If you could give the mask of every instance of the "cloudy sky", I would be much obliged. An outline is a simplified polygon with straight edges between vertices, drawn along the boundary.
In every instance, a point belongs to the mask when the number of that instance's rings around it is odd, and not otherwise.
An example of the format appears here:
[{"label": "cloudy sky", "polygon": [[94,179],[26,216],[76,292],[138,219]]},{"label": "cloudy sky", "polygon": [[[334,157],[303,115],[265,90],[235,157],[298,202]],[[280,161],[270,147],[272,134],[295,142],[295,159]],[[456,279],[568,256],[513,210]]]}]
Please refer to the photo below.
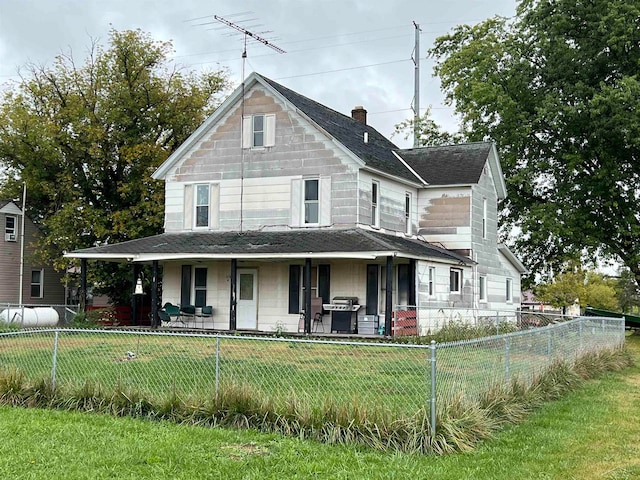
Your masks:
[{"label": "cloudy sky", "polygon": [[[369,123],[389,137],[393,132],[394,125],[412,116],[411,107],[414,94],[414,65],[411,59],[415,40],[414,22],[420,25],[421,74],[420,93],[422,111],[431,104],[434,119],[451,130],[456,124],[451,109],[443,105],[438,80],[432,77],[433,62],[425,57],[435,38],[446,33],[459,24],[473,24],[495,15],[513,16],[516,8],[516,0],[237,0],[184,0],[167,2],[140,0],[0,0],[0,85],[17,79],[18,68],[29,62],[49,65],[58,53],[71,50],[77,63],[83,62],[92,38],[106,44],[109,30],[142,29],[158,40],[172,40],[175,48],[174,61],[182,67],[193,70],[227,68],[236,85],[241,79],[242,34],[232,35],[234,30],[213,20],[213,15],[221,16],[263,37],[287,52],[280,54],[261,44],[250,41],[247,50],[246,74],[256,71],[298,92],[348,115],[355,105],[364,105],[369,113]],[[401,146],[408,146],[409,142],[396,135],[392,140]]]}]

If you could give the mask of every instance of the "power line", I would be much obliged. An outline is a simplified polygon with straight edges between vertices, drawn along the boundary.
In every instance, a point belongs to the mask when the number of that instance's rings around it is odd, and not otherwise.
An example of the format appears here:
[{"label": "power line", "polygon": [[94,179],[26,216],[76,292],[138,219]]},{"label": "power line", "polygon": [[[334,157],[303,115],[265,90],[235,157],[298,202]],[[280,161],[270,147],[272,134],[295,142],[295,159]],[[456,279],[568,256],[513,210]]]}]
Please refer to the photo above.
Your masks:
[{"label": "power line", "polygon": [[295,78],[317,75],[328,73],[333,73],[352,70],[363,68],[366,68],[378,66],[399,63],[412,61],[409,59],[401,59],[403,60],[398,60],[374,64],[364,65],[333,70],[329,70],[318,72],[282,77],[275,78],[275,80],[279,80]]}]

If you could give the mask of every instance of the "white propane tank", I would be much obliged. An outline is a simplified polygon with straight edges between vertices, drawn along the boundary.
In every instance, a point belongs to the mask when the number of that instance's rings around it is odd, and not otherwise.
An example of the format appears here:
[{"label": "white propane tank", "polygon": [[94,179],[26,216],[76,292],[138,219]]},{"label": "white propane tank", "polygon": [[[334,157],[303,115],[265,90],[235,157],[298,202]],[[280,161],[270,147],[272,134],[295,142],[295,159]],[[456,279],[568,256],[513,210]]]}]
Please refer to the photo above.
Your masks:
[{"label": "white propane tank", "polygon": [[56,310],[50,307],[23,308],[14,307],[10,307],[0,312],[0,321],[6,324],[15,324],[25,328],[52,326],[56,326],[59,320],[59,316]]}]

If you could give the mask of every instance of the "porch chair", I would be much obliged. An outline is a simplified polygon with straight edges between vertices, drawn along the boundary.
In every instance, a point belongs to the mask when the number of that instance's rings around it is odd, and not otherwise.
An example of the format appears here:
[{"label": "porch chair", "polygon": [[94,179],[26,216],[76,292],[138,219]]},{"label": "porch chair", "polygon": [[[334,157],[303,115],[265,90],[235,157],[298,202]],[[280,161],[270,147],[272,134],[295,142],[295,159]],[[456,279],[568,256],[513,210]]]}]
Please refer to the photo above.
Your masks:
[{"label": "porch chair", "polygon": [[[313,324],[312,332],[316,332],[320,331],[324,334],[323,313],[323,305],[322,307],[323,299],[320,297],[316,298],[311,298],[311,312]],[[321,328],[321,330],[317,329]]]},{"label": "porch chair", "polygon": [[174,319],[179,321],[184,324],[179,306],[173,304],[167,301],[164,305],[162,310],[167,314],[169,318],[169,322],[173,321]]},{"label": "porch chair", "polygon": [[180,312],[184,320],[185,316],[188,319],[193,319],[195,325],[195,317],[196,311],[195,306],[191,305],[180,306]]},{"label": "porch chair", "polygon": [[204,323],[206,318],[212,318],[213,316],[213,307],[211,306],[202,306],[200,312],[200,313],[196,315],[202,320],[202,326],[204,329]]}]

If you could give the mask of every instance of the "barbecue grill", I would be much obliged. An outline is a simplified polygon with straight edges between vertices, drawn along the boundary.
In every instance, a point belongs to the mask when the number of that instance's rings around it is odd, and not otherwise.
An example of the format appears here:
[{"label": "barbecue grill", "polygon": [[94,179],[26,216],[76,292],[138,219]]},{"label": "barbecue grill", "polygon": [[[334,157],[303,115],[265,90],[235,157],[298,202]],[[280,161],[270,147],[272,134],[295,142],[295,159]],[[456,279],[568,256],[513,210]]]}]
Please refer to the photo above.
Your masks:
[{"label": "barbecue grill", "polygon": [[331,331],[338,333],[356,333],[357,324],[355,320],[355,313],[362,307],[358,302],[358,297],[344,296],[337,296],[332,299],[331,303],[323,304],[323,309],[331,312]]}]

